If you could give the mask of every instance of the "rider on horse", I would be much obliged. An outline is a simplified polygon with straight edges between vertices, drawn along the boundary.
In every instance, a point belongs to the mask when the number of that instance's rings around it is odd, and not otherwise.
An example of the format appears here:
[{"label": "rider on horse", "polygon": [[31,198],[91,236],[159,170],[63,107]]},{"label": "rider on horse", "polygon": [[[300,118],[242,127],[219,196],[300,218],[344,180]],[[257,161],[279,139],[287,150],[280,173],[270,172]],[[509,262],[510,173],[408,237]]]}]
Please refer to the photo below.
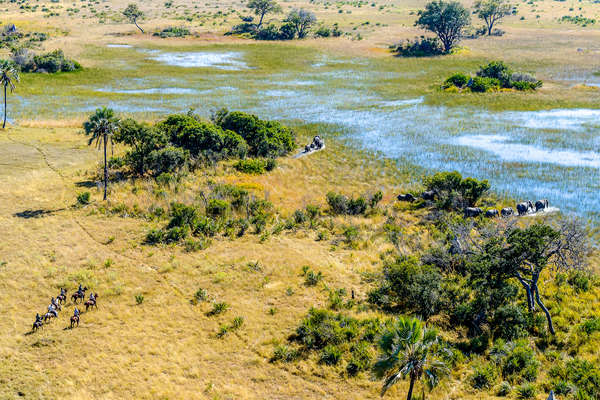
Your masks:
[{"label": "rider on horse", "polygon": [[48,307],[48,312],[49,314],[53,314],[55,317],[59,317],[58,316],[57,312],[53,304],[50,304]]},{"label": "rider on horse", "polygon": [[61,298],[65,298],[66,294],[66,290],[63,288],[61,288],[60,295]]},{"label": "rider on horse", "polygon": [[51,305],[56,309],[58,309],[57,298],[56,300],[53,296],[51,299]]},{"label": "rider on horse", "polygon": [[91,293],[90,294],[89,300],[94,303],[96,302],[96,299],[94,294],[93,292]]},{"label": "rider on horse", "polygon": [[42,321],[42,317],[38,314],[40,313],[36,313],[35,321],[36,325],[37,323],[41,323]]},{"label": "rider on horse", "polygon": [[80,312],[76,306],[74,309],[74,317],[75,317],[79,318]]}]

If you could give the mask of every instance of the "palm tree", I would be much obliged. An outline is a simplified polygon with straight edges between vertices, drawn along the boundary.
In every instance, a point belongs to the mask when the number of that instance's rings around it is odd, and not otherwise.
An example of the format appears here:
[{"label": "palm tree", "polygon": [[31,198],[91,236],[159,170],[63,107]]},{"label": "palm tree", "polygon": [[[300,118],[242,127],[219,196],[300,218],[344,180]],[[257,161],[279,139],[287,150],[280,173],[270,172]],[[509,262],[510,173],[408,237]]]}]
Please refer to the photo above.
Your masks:
[{"label": "palm tree", "polygon": [[423,378],[425,384],[430,390],[438,384],[440,378],[448,372],[448,368],[440,357],[442,353],[447,351],[440,341],[436,330],[427,328],[420,320],[414,318],[400,317],[393,326],[383,334],[379,344],[382,354],[379,360],[373,367],[375,374],[378,378],[385,378],[381,393],[382,398],[387,390],[401,379],[408,377],[410,381],[407,400],[411,400],[415,383]]},{"label": "palm tree", "polygon": [[15,88],[15,83],[19,81],[19,75],[18,71],[16,67],[12,62],[5,60],[0,60],[0,83],[3,87],[4,91],[4,118],[2,128],[5,129],[6,122],[7,116],[7,88],[10,88],[11,92],[13,92]]},{"label": "palm tree", "polygon": [[115,117],[113,109],[104,107],[96,110],[94,114],[91,115],[88,121],[84,122],[83,127],[85,131],[85,134],[90,136],[88,146],[95,142],[98,148],[103,144],[104,156],[104,191],[103,200],[107,199],[108,172],[107,155],[107,146],[109,139],[112,145],[112,137],[119,127],[119,120]]}]

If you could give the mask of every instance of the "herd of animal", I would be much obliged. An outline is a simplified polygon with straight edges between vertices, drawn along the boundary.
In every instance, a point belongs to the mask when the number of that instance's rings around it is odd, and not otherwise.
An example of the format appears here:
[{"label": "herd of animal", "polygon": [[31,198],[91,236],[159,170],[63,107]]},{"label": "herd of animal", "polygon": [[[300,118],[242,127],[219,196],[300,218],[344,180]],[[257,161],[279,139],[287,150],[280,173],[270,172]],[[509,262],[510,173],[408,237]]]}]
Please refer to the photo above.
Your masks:
[{"label": "herd of animal", "polygon": [[[465,217],[478,217],[482,215],[489,218],[501,217],[509,217],[516,214],[522,216],[546,211],[549,207],[549,203],[547,199],[539,200],[534,203],[530,200],[516,204],[516,212],[512,207],[502,208],[501,210],[493,209],[484,210],[479,207],[466,207],[464,211]],[[416,200],[415,196],[409,193],[397,195],[397,199],[400,201],[412,202]],[[431,191],[426,191],[421,194],[421,198],[426,201],[435,201],[435,192]]]},{"label": "herd of animal", "polygon": [[[34,332],[53,319],[58,317],[58,312],[62,310],[63,302],[66,306],[67,296],[67,289],[61,288],[60,293],[55,299],[53,296],[47,310],[41,317],[38,312],[32,327],[32,332]],[[97,308],[97,303],[98,293],[90,293],[89,300],[85,300],[87,288],[79,285],[79,289],[71,295],[71,300],[75,306],[73,315],[70,319],[70,328],[72,328],[79,325],[80,317],[80,312],[76,306],[79,300],[86,308],[86,313],[89,308]]]}]

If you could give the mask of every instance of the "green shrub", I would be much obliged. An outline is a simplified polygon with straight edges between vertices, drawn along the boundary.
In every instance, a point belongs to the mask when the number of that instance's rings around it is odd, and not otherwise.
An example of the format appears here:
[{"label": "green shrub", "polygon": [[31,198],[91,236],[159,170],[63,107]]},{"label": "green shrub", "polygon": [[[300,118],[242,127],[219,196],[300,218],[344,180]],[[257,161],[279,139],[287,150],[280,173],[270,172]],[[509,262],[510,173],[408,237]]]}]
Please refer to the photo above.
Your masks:
[{"label": "green shrub", "polygon": [[148,156],[147,164],[155,177],[165,173],[169,173],[176,172],[185,166],[189,158],[189,153],[180,147],[169,146],[152,151]]},{"label": "green shrub", "polygon": [[[56,50],[51,52],[34,56],[24,64],[19,66],[23,72],[53,73],[62,72],[70,72],[80,70],[82,69],[81,65],[75,61],[66,58],[62,50]],[[14,58],[20,60],[22,59]]]},{"label": "green shrub", "polygon": [[590,290],[592,286],[592,277],[590,273],[585,271],[574,270],[569,272],[567,279],[567,283],[571,286],[578,292],[586,292]]},{"label": "green shrub", "polygon": [[398,257],[398,259],[384,262],[382,280],[377,288],[368,293],[368,301],[386,310],[394,312],[414,312],[426,318],[437,313],[441,306],[442,276],[436,267],[421,264],[415,257]]},{"label": "green shrub", "polygon": [[328,27],[324,25],[321,25],[314,33],[315,37],[326,38],[330,37],[332,34],[331,29]]},{"label": "green shrub", "polygon": [[466,86],[470,79],[470,77],[469,77],[464,74],[460,73],[456,73],[448,78],[444,83],[443,87],[445,88],[453,86],[455,86],[459,88],[462,88]]},{"label": "green shrub", "polygon": [[135,300],[137,305],[141,305],[143,303],[144,299],[144,298],[143,294],[138,294],[136,295],[135,296]]},{"label": "green shrub", "polygon": [[333,345],[328,345],[321,351],[320,362],[321,362],[327,365],[337,365],[342,357],[342,352],[337,346]]},{"label": "green shrub", "polygon": [[148,244],[155,244],[162,243],[164,240],[165,234],[163,230],[161,230],[151,229],[146,236],[145,241]]},{"label": "green shrub", "polygon": [[505,397],[509,395],[511,393],[512,389],[512,388],[509,382],[503,381],[499,386],[496,392],[496,395],[501,397]]},{"label": "green shrub", "polygon": [[473,368],[473,372],[470,378],[471,384],[474,388],[479,389],[488,389],[492,387],[495,381],[496,377],[496,370],[494,365],[490,363],[487,364],[474,366]]},{"label": "green shrub", "polygon": [[279,361],[290,362],[295,360],[300,356],[297,350],[285,345],[281,345],[276,347],[272,356],[271,361]]},{"label": "green shrub", "polygon": [[249,155],[256,157],[267,157],[272,158],[284,155],[293,150],[295,146],[295,134],[288,128],[275,121],[265,121],[260,119],[254,115],[236,111],[232,112],[223,109],[216,114],[213,118],[216,124],[225,130],[229,130],[235,132],[243,138],[247,143],[249,147]]},{"label": "green shrub", "polygon": [[517,388],[517,398],[520,399],[530,399],[535,398],[537,392],[535,387],[533,384],[527,383],[522,385]]},{"label": "green shrub", "polygon": [[595,332],[600,332],[600,317],[594,317],[582,323],[581,322],[580,329],[584,332],[588,335],[588,336]]},{"label": "green shrub", "polygon": [[181,26],[183,27],[169,27],[165,28],[162,30],[153,34],[153,36],[162,37],[160,38],[181,37],[185,37],[190,35],[191,33],[189,29],[185,27]]},{"label": "green shrub", "polygon": [[90,203],[90,199],[91,195],[90,192],[86,192],[88,191],[80,193],[77,196],[77,203],[80,205],[86,205]]},{"label": "green shrub", "polygon": [[527,320],[520,307],[509,303],[508,305],[502,306],[495,311],[493,324],[494,328],[494,336],[500,338],[510,341],[520,338],[526,334]]},{"label": "green shrub", "polygon": [[316,285],[322,280],[323,276],[321,271],[315,273],[314,271],[308,271],[305,276],[305,285],[308,286],[314,286]]},{"label": "green shrub", "polygon": [[498,79],[492,78],[475,76],[472,81],[470,88],[472,92],[477,92],[481,93],[486,92],[500,88],[501,83]]},{"label": "green shrub", "polygon": [[501,61],[494,61],[484,66],[481,66],[479,71],[477,72],[477,76],[482,78],[486,78],[497,81],[499,86],[500,85],[503,87],[510,87],[510,83],[512,74],[513,73],[509,67]]},{"label": "green shrub", "polygon": [[373,357],[372,358],[371,346],[367,343],[362,341],[351,347],[351,352],[352,356],[347,365],[346,368],[347,373],[351,376],[355,375],[362,371],[366,371],[370,369]]},{"label": "green shrub", "polygon": [[210,199],[206,207],[206,214],[214,218],[223,218],[228,215],[230,210],[230,206],[228,202],[224,200],[216,199]]},{"label": "green shrub", "polygon": [[230,308],[229,304],[225,302],[214,302],[212,310],[207,314],[212,315],[216,315],[224,313]]},{"label": "green shrub", "polygon": [[238,161],[234,164],[234,168],[239,171],[248,174],[263,174],[266,170],[266,161],[259,159],[244,159]]},{"label": "green shrub", "polygon": [[405,40],[395,45],[391,46],[391,50],[399,56],[406,57],[424,57],[435,56],[444,54],[443,48],[440,42],[437,38],[432,38],[421,36],[420,38],[416,38],[413,40]]},{"label": "green shrub", "polygon": [[242,326],[244,322],[244,318],[240,316],[237,317],[236,316],[232,322],[231,328],[232,330],[236,330],[238,329]]},{"label": "green shrub", "polygon": [[540,363],[535,357],[533,349],[529,346],[527,342],[516,342],[507,352],[502,362],[502,373],[505,378],[508,378],[514,381],[518,381],[522,378],[531,382],[536,380]]},{"label": "green shrub", "polygon": [[194,299],[198,302],[202,302],[207,300],[208,298],[208,294],[206,290],[202,288],[199,288],[194,295]]}]

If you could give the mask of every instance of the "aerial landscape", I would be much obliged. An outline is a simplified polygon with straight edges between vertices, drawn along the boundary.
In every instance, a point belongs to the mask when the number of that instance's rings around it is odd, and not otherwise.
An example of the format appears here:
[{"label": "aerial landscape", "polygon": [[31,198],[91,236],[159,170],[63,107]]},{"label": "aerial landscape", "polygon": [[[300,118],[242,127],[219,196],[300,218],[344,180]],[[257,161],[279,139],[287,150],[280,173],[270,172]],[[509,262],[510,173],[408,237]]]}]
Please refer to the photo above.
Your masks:
[{"label": "aerial landscape", "polygon": [[0,109],[0,399],[388,399],[427,400],[531,399],[600,400],[600,4],[597,0],[229,0],[197,2],[186,0],[0,0]]}]

